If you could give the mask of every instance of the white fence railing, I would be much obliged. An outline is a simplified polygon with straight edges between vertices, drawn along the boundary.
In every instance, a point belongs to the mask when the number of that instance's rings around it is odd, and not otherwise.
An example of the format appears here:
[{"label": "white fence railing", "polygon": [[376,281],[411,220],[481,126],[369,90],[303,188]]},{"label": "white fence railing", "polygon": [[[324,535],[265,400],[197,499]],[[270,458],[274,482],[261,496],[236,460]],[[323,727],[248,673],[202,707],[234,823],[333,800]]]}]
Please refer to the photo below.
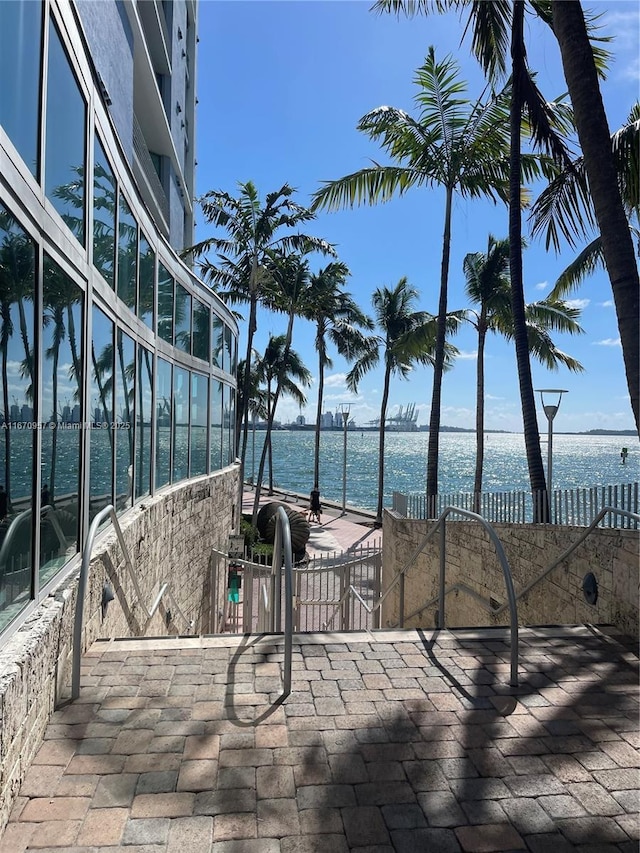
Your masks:
[{"label": "white fence railing", "polygon": [[[637,514],[640,508],[639,482],[625,484],[554,490],[551,494],[550,507],[551,523],[562,525],[589,526],[603,508],[609,506]],[[527,523],[533,521],[533,503],[531,493],[526,491],[481,492],[479,507],[475,502],[473,493],[440,494],[436,496],[434,517],[438,517],[447,505],[471,511],[476,511],[491,523]],[[405,494],[394,491],[392,507],[395,512],[407,518],[418,519],[427,519],[427,502],[425,494]],[[637,521],[621,516],[610,514],[601,521],[601,526],[630,528],[637,529]]]}]

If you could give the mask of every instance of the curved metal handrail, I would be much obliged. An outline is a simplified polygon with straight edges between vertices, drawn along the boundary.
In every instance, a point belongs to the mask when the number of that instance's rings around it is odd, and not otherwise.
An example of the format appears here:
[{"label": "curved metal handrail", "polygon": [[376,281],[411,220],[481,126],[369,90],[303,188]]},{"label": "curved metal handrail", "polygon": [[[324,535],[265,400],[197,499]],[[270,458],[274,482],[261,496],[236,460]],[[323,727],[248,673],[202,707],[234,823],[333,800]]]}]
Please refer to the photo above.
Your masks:
[{"label": "curved metal handrail", "polygon": [[[518,665],[519,647],[517,606],[510,566],[499,538],[490,523],[480,515],[457,507],[446,507],[436,521],[434,527],[426,534],[408,562],[395,577],[373,607],[368,607],[352,586],[348,587],[325,625],[330,625],[339,609],[350,594],[355,594],[369,613],[380,607],[393,589],[400,583],[399,627],[404,627],[404,584],[405,576],[436,532],[440,529],[440,583],[438,597],[430,601],[439,601],[439,610],[438,627],[445,628],[445,596],[453,589],[457,588],[472,592],[469,588],[459,585],[449,588],[445,588],[446,560],[446,518],[452,514],[458,514],[479,522],[486,530],[494,546],[503,571],[508,601],[510,612],[510,685],[518,686]],[[412,615],[426,609],[426,604]]]},{"label": "curved metal handrail", "polygon": [[125,561],[125,565],[133,585],[138,600],[148,621],[152,618],[164,597],[170,598],[174,607],[182,619],[191,629],[194,625],[193,621],[186,618],[179,606],[167,582],[163,583],[150,609],[145,605],[142,594],[114,507],[110,504],[100,511],[92,521],[83,551],[74,618],[73,642],[71,700],[79,698],[80,685],[81,643],[83,623],[84,605],[91,555],[95,538],[100,525],[108,518],[112,521]]},{"label": "curved metal handrail", "polygon": [[285,615],[284,636],[285,646],[283,683],[284,687],[282,696],[284,700],[291,692],[293,616],[293,575],[291,537],[289,520],[283,507],[278,507],[276,515],[276,526],[274,542],[272,569],[272,575],[276,580],[276,591],[273,611],[276,623],[279,629],[281,620],[280,605],[280,585],[282,561],[284,557],[285,581]]}]

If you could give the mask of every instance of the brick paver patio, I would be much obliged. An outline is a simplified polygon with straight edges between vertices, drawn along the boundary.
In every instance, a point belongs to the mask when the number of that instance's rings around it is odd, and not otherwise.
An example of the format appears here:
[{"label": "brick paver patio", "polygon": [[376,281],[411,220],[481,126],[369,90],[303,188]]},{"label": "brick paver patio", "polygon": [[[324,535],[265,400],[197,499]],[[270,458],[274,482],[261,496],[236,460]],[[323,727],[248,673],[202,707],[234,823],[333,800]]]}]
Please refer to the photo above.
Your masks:
[{"label": "brick paver patio", "polygon": [[326,853],[444,853],[451,851],[532,851],[536,853],[638,851],[638,677],[636,656],[605,634],[587,628],[522,630],[520,689],[508,688],[508,638],[503,629],[459,632],[398,632],[305,636],[294,640],[293,694],[279,704],[282,638],[237,637],[99,642],[84,656],[81,700],[55,712],[0,843],[0,853],[63,851],[70,853]]}]

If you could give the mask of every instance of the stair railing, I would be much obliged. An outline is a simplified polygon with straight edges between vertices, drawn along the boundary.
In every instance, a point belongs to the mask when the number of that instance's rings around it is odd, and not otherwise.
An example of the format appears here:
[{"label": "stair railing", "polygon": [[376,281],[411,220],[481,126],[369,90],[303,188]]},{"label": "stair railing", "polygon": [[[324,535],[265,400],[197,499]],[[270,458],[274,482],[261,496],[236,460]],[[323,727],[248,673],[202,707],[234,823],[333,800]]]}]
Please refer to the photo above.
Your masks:
[{"label": "stair railing", "polygon": [[103,522],[108,519],[112,521],[124,558],[126,570],[134,588],[136,596],[148,621],[154,616],[162,600],[166,598],[170,600],[174,608],[189,631],[193,629],[195,622],[186,618],[178,604],[168,582],[161,583],[160,591],[149,609],[144,602],[143,596],[113,505],[108,505],[96,515],[92,521],[83,551],[76,602],[73,635],[72,673],[71,700],[79,698],[80,684],[81,644],[85,598],[92,550],[98,529]]},{"label": "stair railing", "polygon": [[281,630],[281,590],[282,568],[284,562],[285,592],[284,637],[285,648],[284,652],[283,689],[282,699],[286,698],[291,692],[292,661],[293,619],[293,567],[290,523],[283,506],[277,508],[272,567],[272,598],[273,606],[270,607],[272,619],[272,630]]},{"label": "stair railing", "polygon": [[[355,596],[370,614],[381,606],[392,591],[399,585],[399,627],[404,628],[405,617],[405,576],[436,532],[440,530],[439,594],[431,603],[438,601],[438,628],[445,629],[445,596],[455,588],[470,593],[481,601],[485,601],[476,592],[462,585],[446,588],[446,520],[449,515],[461,515],[479,523],[483,526],[493,544],[503,572],[507,596],[507,603],[502,609],[509,607],[510,615],[510,686],[518,686],[518,667],[519,647],[517,605],[511,570],[501,542],[491,524],[481,516],[468,510],[455,507],[446,507],[435,522],[434,527],[425,535],[407,563],[393,579],[376,604],[369,608],[351,584],[345,591],[329,620],[324,625],[329,626],[348,597]],[[429,604],[425,604],[411,615],[415,615],[425,609]]]}]

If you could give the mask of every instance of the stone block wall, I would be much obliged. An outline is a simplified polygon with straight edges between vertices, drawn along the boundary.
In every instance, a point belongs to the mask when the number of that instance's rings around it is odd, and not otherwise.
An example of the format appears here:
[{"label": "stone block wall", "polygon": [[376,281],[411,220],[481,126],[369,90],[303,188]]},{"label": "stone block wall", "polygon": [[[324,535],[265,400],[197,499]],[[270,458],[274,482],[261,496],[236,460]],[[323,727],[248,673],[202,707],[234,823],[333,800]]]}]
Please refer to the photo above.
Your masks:
[{"label": "stone block wall", "polygon": [[[560,564],[518,602],[518,617],[520,625],[567,624],[614,624],[622,634],[638,637],[639,628],[639,537],[638,531],[596,528],[568,559]],[[462,584],[472,591],[454,590],[445,599],[446,628],[506,624],[510,621],[508,607],[496,615],[482,606],[478,596],[498,606],[507,603],[505,583],[494,546],[481,525],[475,522],[448,520],[446,526],[446,588]],[[493,525],[511,567],[516,595],[540,575],[584,533],[584,528],[547,525],[518,525],[505,523]],[[438,605],[439,573],[440,535],[438,531],[405,577],[405,614],[414,616],[405,619],[405,627],[436,627]],[[385,590],[396,575],[408,562],[433,523],[405,519],[392,512],[385,514],[383,529],[383,568],[382,586]],[[382,626],[392,626],[398,624],[400,588],[396,588],[383,605]],[[582,590],[583,577],[593,571],[598,583],[598,599],[595,605],[586,603]],[[430,600],[429,605],[420,612],[415,612]]]},{"label": "stone block wall", "polygon": [[[223,602],[212,599],[212,587],[224,595],[227,583],[211,584],[212,549],[226,550],[229,534],[233,528],[239,468],[234,466],[217,473],[175,485],[142,502],[119,518],[145,604],[150,608],[163,582],[168,582],[179,607],[186,619],[193,622],[192,634],[209,631],[210,609],[223,607]],[[0,832],[5,825],[22,780],[40,744],[52,710],[70,695],[72,641],[80,562],[79,556],[56,590],[41,603],[0,650]],[[158,635],[187,632],[170,601],[161,605],[152,620],[147,620],[124,566],[124,560],[112,525],[96,537],[86,590],[82,646],[84,650],[99,638]],[[102,591],[106,580],[116,595],[102,618]],[[167,609],[171,609],[172,620],[167,621]]]}]

